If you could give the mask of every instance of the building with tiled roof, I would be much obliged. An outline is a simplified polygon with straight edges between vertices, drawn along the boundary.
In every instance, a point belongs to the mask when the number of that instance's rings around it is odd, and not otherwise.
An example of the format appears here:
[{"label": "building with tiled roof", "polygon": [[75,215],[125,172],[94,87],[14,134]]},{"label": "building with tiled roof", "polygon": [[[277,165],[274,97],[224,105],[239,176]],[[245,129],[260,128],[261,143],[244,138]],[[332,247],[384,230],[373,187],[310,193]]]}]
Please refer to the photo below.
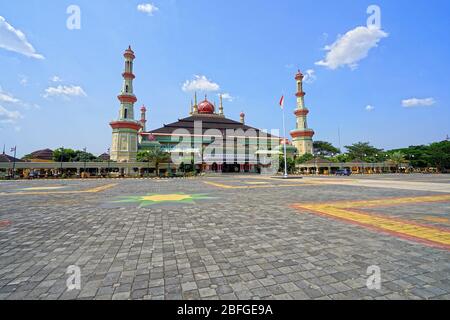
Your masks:
[{"label": "building with tiled roof", "polygon": [[32,162],[52,162],[53,160],[53,152],[52,150],[47,148],[48,149],[39,150],[35,151],[28,155],[26,160]]}]

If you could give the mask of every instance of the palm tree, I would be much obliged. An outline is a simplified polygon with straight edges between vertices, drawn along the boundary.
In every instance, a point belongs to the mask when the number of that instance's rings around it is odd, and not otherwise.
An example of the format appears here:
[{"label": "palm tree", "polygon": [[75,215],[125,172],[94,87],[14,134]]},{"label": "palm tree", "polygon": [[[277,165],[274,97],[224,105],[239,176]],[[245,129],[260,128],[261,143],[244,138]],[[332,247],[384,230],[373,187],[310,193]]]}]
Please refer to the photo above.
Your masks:
[{"label": "palm tree", "polygon": [[405,162],[405,156],[402,152],[398,151],[393,153],[392,153],[389,158],[391,162],[392,161],[395,164],[397,169],[397,174],[399,171],[399,166],[403,163]]},{"label": "palm tree", "polygon": [[155,164],[155,168],[157,176],[159,176],[159,164],[163,162],[169,160],[170,156],[168,153],[163,151],[159,148],[153,148],[141,154],[140,155],[141,159],[145,159],[145,161],[150,162],[148,163],[153,162]]}]

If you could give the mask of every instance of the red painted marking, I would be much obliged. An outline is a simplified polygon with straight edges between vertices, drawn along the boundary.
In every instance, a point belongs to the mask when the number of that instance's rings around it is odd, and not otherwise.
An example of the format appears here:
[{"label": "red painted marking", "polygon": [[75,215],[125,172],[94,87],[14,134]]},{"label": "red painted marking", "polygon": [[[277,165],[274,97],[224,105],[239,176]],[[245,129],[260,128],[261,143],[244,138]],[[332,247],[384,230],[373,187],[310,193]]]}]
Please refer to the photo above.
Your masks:
[{"label": "red painted marking", "polygon": [[0,223],[0,227],[6,227],[12,224],[13,223],[9,220],[1,220]]}]

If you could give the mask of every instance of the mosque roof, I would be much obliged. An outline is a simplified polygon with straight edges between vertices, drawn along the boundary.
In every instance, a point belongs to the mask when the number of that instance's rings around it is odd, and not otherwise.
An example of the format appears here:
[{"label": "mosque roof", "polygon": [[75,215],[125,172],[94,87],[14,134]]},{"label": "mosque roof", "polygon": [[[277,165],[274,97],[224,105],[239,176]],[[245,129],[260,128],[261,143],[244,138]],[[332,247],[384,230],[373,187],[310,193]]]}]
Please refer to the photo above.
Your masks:
[{"label": "mosque roof", "polygon": [[181,119],[176,122],[164,125],[163,127],[150,131],[151,134],[161,135],[162,134],[171,134],[174,130],[179,129],[186,129],[190,134],[194,134],[194,123],[201,120],[203,133],[209,129],[217,129],[221,131],[224,131],[228,129],[235,129],[233,130],[241,129],[245,131],[251,129],[255,130],[257,135],[265,136],[274,138],[275,136],[265,133],[258,129],[241,123],[237,121],[229,119],[225,117],[221,117],[214,114],[209,115],[195,114],[191,116]]}]

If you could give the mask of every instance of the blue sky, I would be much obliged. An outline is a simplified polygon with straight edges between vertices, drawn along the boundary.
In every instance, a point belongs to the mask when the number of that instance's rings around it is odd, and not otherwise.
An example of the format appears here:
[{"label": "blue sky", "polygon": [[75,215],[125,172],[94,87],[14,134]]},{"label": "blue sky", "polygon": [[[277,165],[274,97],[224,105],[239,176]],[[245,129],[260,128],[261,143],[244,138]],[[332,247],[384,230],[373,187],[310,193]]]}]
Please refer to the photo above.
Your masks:
[{"label": "blue sky", "polygon": [[[203,88],[211,91],[199,90],[199,96],[207,93],[210,100],[218,100],[217,93],[228,93],[233,101],[225,101],[225,115],[238,121],[240,111],[245,111],[247,124],[264,129],[281,128],[281,110],[276,106],[282,93],[286,96],[287,128],[294,129],[295,87],[294,75],[298,67],[311,75],[305,85],[306,103],[310,110],[309,126],[316,131],[315,139],[329,141],[339,147],[338,127],[341,133],[341,146],[360,141],[370,141],[373,145],[386,149],[443,140],[449,133],[449,92],[450,20],[446,15],[450,10],[450,2],[445,0],[425,1],[356,1],[352,0],[304,1],[219,1],[197,0],[111,1],[105,0],[87,1],[18,0],[0,2],[0,146],[18,146],[18,154],[22,155],[38,149],[63,146],[79,149],[85,147],[96,155],[105,152],[110,145],[111,131],[108,123],[117,117],[119,104],[116,97],[122,85],[123,52],[130,43],[137,56],[135,63],[135,93],[138,99],[135,110],[144,103],[148,109],[148,128],[156,128],[188,115],[190,101],[193,93],[182,88]],[[381,8],[381,29],[372,30],[367,27],[367,7],[373,3]],[[69,30],[65,24],[70,15],[65,12],[70,4],[78,5],[81,11],[81,29]],[[143,7],[138,11],[138,4],[152,4]]]}]

